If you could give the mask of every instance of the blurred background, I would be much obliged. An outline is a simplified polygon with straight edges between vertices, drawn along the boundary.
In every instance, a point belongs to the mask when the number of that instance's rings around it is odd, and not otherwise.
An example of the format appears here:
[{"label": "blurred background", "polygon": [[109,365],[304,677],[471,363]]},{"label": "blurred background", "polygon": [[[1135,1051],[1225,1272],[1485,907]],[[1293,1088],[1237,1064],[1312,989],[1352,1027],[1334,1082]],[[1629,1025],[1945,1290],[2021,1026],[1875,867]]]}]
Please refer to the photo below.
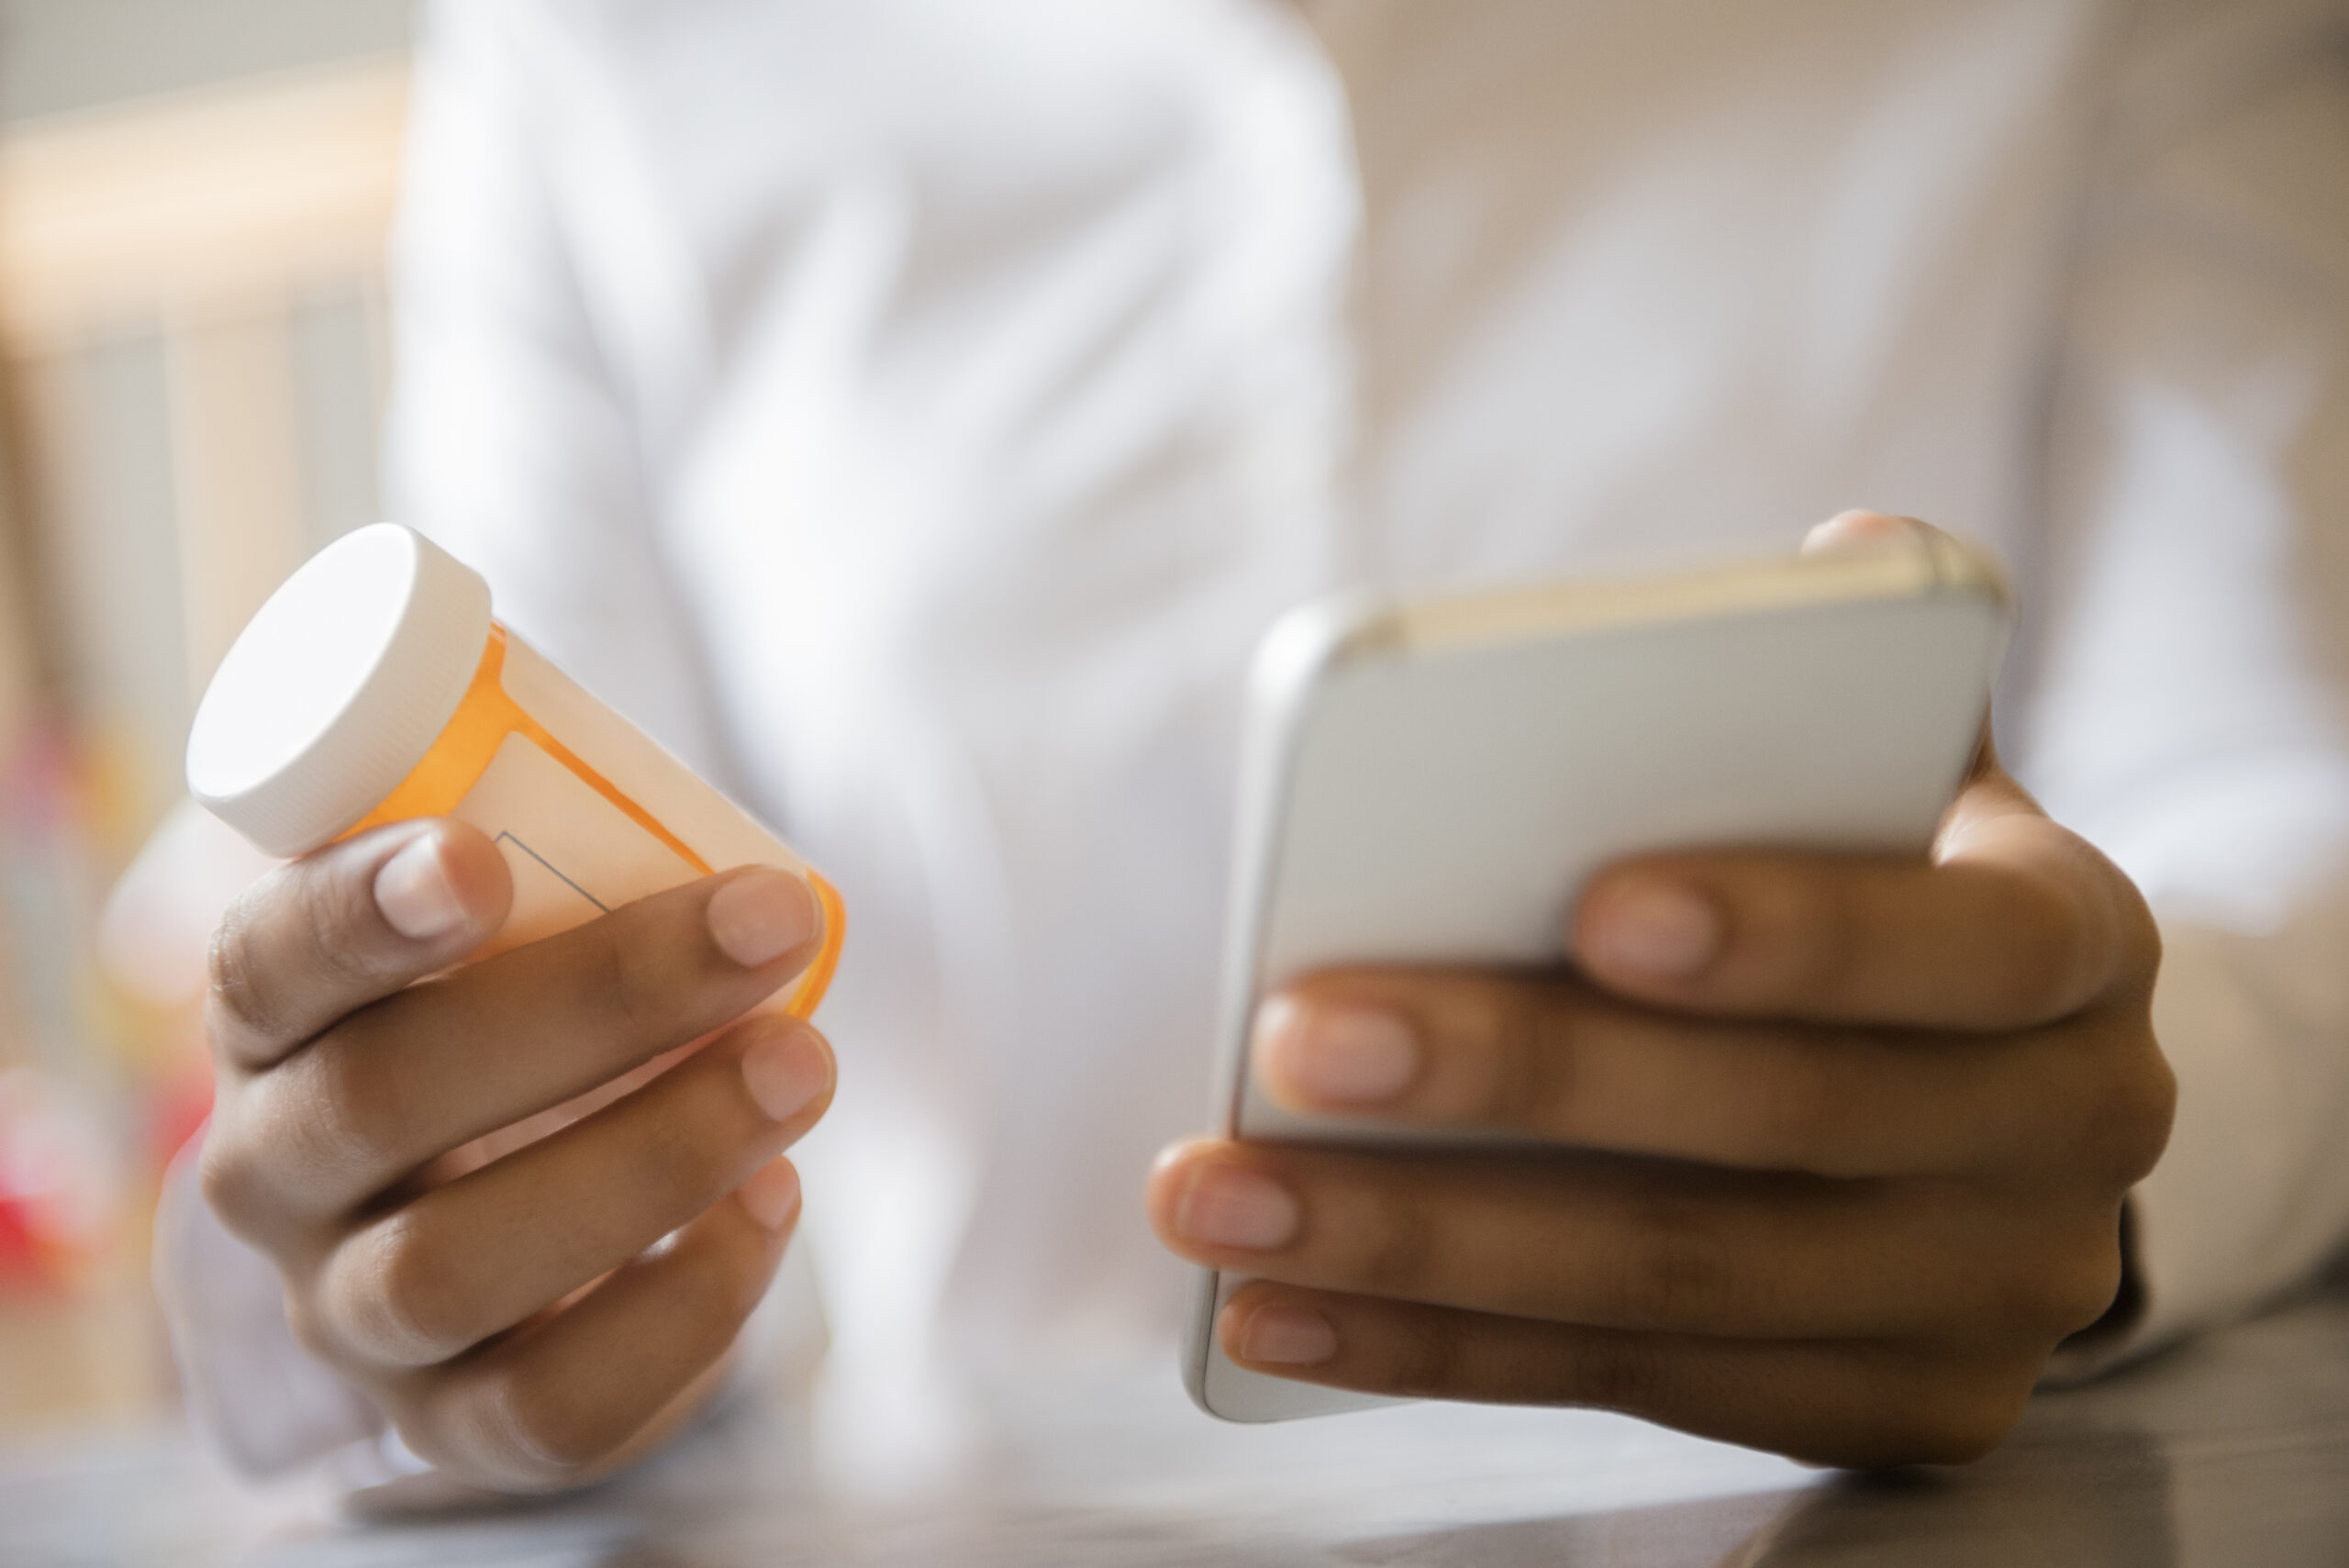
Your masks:
[{"label": "blurred background", "polygon": [[385,373],[382,260],[397,181],[410,0],[0,0],[0,1441],[168,1409],[171,1370],[145,1274],[147,1231],[161,1169],[204,1117],[209,1091],[194,1014],[201,978],[137,962],[147,932],[105,926],[103,895],[179,796],[179,758],[194,701],[238,627],[280,578],[318,544],[374,517],[376,420]]}]

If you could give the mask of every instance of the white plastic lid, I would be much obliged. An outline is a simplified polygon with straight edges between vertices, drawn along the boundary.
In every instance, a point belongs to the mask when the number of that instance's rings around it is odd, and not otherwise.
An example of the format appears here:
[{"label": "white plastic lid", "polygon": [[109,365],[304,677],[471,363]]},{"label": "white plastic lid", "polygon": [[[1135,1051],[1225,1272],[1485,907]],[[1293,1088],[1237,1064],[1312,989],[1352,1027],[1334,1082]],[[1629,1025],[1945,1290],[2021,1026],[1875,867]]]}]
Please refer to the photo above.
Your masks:
[{"label": "white plastic lid", "polygon": [[356,530],[321,550],[281,585],[241,632],[210,683],[195,717],[186,756],[186,779],[194,797],[265,851],[290,858],[327,843],[365,817],[423,758],[464,697],[491,631],[490,593],[484,578],[414,531],[384,522]]}]

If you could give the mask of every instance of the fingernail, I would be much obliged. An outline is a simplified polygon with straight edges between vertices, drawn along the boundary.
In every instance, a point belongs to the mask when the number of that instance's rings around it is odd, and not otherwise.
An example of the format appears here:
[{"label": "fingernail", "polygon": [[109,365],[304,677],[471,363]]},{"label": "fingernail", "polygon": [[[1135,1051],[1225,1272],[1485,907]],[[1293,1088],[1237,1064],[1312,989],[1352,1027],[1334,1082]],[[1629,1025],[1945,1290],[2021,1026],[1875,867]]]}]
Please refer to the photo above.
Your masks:
[{"label": "fingernail", "polygon": [[748,1047],[740,1060],[740,1071],[750,1095],[764,1114],[778,1123],[796,1116],[828,1088],[830,1075],[829,1058],[808,1029],[795,1025],[763,1036]]},{"label": "fingernail", "polygon": [[746,968],[758,968],[811,941],[818,931],[822,915],[811,892],[802,879],[778,870],[761,867],[746,872],[725,884],[709,898],[705,916],[714,942],[730,959]]},{"label": "fingernail", "polygon": [[1337,1353],[1338,1342],[1334,1327],[1324,1316],[1306,1308],[1279,1306],[1262,1307],[1248,1318],[1237,1346],[1238,1360],[1264,1364],[1310,1365],[1328,1362]]},{"label": "fingernail", "polygon": [[1236,1169],[1210,1165],[1196,1170],[1177,1206],[1174,1219],[1177,1233],[1201,1245],[1261,1251],[1279,1247],[1293,1238],[1298,1227],[1301,1213],[1297,1200],[1285,1187],[1266,1177]]},{"label": "fingernail", "polygon": [[1420,1051],[1414,1031],[1400,1017],[1383,1009],[1355,1006],[1301,1006],[1286,996],[1272,1000],[1259,1014],[1256,1031],[1263,1066],[1319,1102],[1366,1106],[1392,1100],[1408,1086],[1419,1073]]},{"label": "fingernail", "polygon": [[796,1170],[787,1159],[779,1158],[767,1164],[737,1189],[737,1196],[750,1215],[770,1231],[781,1231],[797,1212],[801,1202],[801,1187]]},{"label": "fingernail", "polygon": [[410,840],[380,867],[373,883],[373,895],[384,920],[401,936],[417,941],[433,940],[454,930],[469,917],[448,875],[441,856],[441,834],[429,829]]},{"label": "fingernail", "polygon": [[1601,969],[1661,980],[1692,979],[1716,958],[1722,941],[1722,921],[1714,903],[1682,884],[1645,879],[1612,889],[1602,902],[1592,943]]},{"label": "fingernail", "polygon": [[1802,553],[1810,554],[1860,541],[1911,537],[1913,530],[1903,518],[1864,510],[1848,510],[1809,529],[1802,543]]}]

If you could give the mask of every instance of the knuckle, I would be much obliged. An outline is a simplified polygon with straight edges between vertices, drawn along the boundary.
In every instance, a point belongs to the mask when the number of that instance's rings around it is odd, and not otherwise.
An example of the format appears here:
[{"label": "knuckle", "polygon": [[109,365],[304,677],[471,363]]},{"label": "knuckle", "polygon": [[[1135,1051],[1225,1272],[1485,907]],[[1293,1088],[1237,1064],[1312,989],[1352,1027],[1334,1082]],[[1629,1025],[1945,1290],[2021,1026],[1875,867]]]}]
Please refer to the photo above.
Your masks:
[{"label": "knuckle", "polygon": [[2069,1092],[2057,1100],[2059,1119],[2048,1129],[2065,1168],[2099,1188],[2124,1191],[2150,1173],[2166,1147],[2176,1106],[2177,1090],[2176,1075],[2142,1019],[2116,1032],[2081,1041],[2069,1064]]},{"label": "knuckle", "polygon": [[2057,1248],[2024,1280],[2018,1293],[2015,1316],[2021,1326],[2040,1340],[2058,1340],[2094,1324],[2111,1306],[2121,1287],[2123,1270],[2120,1243],[2120,1223],[2117,1212],[2108,1214],[2076,1243]]},{"label": "knuckle", "polygon": [[1355,1287],[1374,1296],[1405,1296],[1423,1288],[1440,1272],[1441,1226],[1427,1206],[1408,1197],[1379,1203],[1375,1225],[1365,1228],[1368,1240],[1348,1273]]},{"label": "knuckle", "polygon": [[2121,1186],[2132,1185],[2151,1173],[2167,1146],[2176,1109],[2178,1092],[2176,1073],[2147,1031],[2143,1050],[2133,1052],[2130,1069],[2118,1075],[2098,1121],[2108,1140],[2110,1172]]},{"label": "knuckle", "polygon": [[1692,1205],[1668,1198],[1655,1198],[1642,1204],[1612,1276],[1611,1299],[1605,1306],[1627,1327],[1681,1327],[1717,1321],[1732,1287],[1712,1224]]},{"label": "knuckle", "polygon": [[231,1233],[250,1240],[271,1207],[269,1184],[262,1180],[249,1141],[239,1133],[236,1122],[217,1116],[206,1132],[197,1163],[197,1190],[206,1204]]},{"label": "knuckle", "polygon": [[1541,1129],[1558,1121],[1575,1102],[1573,1092],[1576,1073],[1575,1035],[1559,1007],[1511,986],[1494,1004],[1495,1016],[1489,1027],[1492,1044],[1480,1109],[1482,1121],[1497,1127]]},{"label": "knuckle", "polygon": [[460,1273],[430,1230],[405,1210],[383,1221],[370,1234],[349,1243],[340,1317],[353,1343],[373,1359],[395,1365],[422,1366],[447,1361],[482,1337]]},{"label": "knuckle", "polygon": [[248,904],[241,900],[225,914],[214,931],[207,951],[209,1032],[217,1050],[222,1018],[263,1039],[275,1038],[280,1031],[280,1000],[258,952],[253,925],[255,917]]},{"label": "knuckle", "polygon": [[271,1074],[243,1086],[233,1102],[224,1102],[206,1130],[196,1170],[198,1193],[226,1228],[248,1242],[269,1249],[331,1207],[326,1200],[351,1155],[348,1145],[337,1142],[339,1120],[309,1110],[287,1092],[296,1086]]},{"label": "knuckle", "polygon": [[2120,1297],[2125,1279],[2118,1204],[2077,1213],[2023,1235],[1998,1256],[1947,1282],[1931,1302],[1929,1318],[1915,1325],[1918,1329],[1953,1344],[2042,1355],[2065,1339],[2097,1323]]},{"label": "knuckle", "polygon": [[584,986],[597,1009],[633,1033],[658,1033],[671,1030],[678,1021],[677,967],[663,961],[660,950],[635,929],[641,921],[621,916],[607,916],[582,929],[587,946],[584,957]]},{"label": "knuckle", "polygon": [[479,1424],[489,1463],[502,1485],[516,1491],[554,1491],[581,1483],[618,1446],[575,1395],[551,1379],[530,1375],[522,1368],[504,1368],[482,1389]]},{"label": "knuckle", "polygon": [[2051,1288],[2048,1302],[2050,1325],[2058,1340],[2094,1326],[2106,1315],[2121,1294],[2123,1283],[2123,1268],[2117,1249],[2083,1261],[2067,1270]]},{"label": "knuckle", "polygon": [[224,1020],[260,1039],[284,1044],[304,1036],[318,1020],[312,1011],[330,1015],[342,1010],[332,998],[375,990],[390,973],[391,961],[377,938],[372,902],[364,887],[334,866],[299,865],[281,870],[231,906],[215,929],[207,951],[209,1031],[217,1046]]},{"label": "knuckle", "polygon": [[618,1447],[626,1434],[612,1435],[607,1422],[598,1419],[573,1398],[547,1389],[538,1382],[518,1378],[506,1385],[507,1394],[501,1403],[505,1445],[518,1462],[521,1473],[528,1483],[554,1490],[573,1485],[590,1473]]},{"label": "knuckle", "polygon": [[401,1100],[410,1087],[380,1062],[384,1052],[351,1050],[341,1037],[329,1037],[282,1064],[256,1086],[273,1129],[270,1162],[285,1185],[299,1193],[311,1207],[353,1200],[406,1164],[393,1129],[402,1122]]},{"label": "knuckle", "polygon": [[2114,866],[2110,875],[2119,880],[2123,906],[2121,917],[2122,928],[2118,977],[2127,985],[2149,1000],[2164,958],[2165,942],[2157,917],[2141,890]]}]

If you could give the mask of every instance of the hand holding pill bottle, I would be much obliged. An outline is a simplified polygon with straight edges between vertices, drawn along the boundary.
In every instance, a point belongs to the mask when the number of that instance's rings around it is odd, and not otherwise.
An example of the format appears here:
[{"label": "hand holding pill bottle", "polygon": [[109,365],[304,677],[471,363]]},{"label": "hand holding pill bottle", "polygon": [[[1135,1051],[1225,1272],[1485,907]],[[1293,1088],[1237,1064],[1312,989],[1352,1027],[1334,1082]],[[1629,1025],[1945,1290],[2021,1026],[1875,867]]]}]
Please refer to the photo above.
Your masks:
[{"label": "hand holding pill bottle", "polygon": [[[600,1478],[665,1440],[728,1378],[744,1322],[780,1278],[812,1322],[812,1278],[789,1265],[802,1189],[787,1152],[829,1108],[836,1075],[831,1048],[811,1024],[842,940],[840,899],[792,850],[496,622],[483,577],[410,530],[384,524],[345,536],[297,571],[259,611],[227,655],[195,715],[186,772],[195,796],[262,850],[293,859],[245,890],[217,928],[205,1026],[217,1069],[213,1115],[189,1172],[210,1215],[280,1274],[286,1324],[313,1361],[360,1392],[400,1440],[386,1486],[542,1492]],[[228,1410],[222,1380],[244,1370],[199,1356],[187,1362],[191,1409]],[[258,1455],[280,1440],[258,1429],[222,1440]]]},{"label": "hand holding pill bottle", "polygon": [[800,1018],[812,1015],[834,973],[844,929],[838,893],[793,851],[623,717],[582,688],[493,617],[490,589],[480,575],[411,529],[386,522],[353,531],[313,557],[266,602],[231,647],[197,709],[187,752],[187,782],[195,798],[266,852],[289,858],[387,822],[449,815],[477,827],[495,842],[513,877],[512,910],[479,958],[553,934],[627,903],[713,873],[748,864],[772,865],[803,877],[818,897],[825,924],[818,951],[793,986],[768,1004]]}]

